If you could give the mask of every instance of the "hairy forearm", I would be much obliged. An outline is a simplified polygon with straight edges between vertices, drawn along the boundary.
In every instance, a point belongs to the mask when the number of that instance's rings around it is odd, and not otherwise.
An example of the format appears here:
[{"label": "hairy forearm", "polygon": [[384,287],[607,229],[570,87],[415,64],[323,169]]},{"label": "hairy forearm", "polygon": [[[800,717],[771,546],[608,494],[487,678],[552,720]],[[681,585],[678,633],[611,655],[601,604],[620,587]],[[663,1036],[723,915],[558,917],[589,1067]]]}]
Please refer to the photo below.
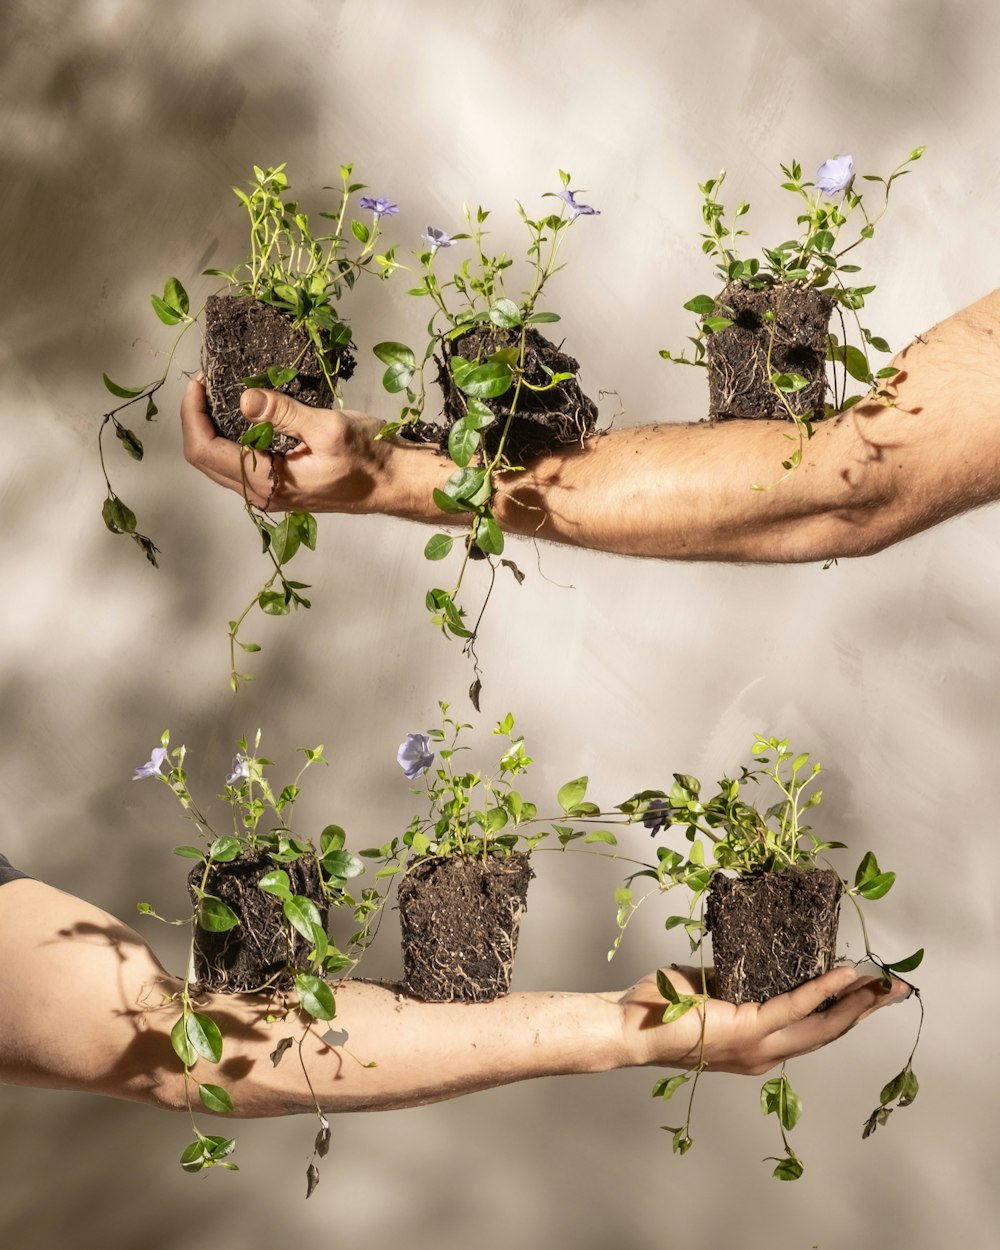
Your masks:
[{"label": "hairy forearm", "polygon": [[[686,560],[791,562],[870,554],[942,520],[1000,496],[1000,293],[994,293],[935,327],[899,354],[894,404],[863,403],[818,426],[804,446],[801,467],[784,474],[781,465],[799,443],[792,425],[776,421],[646,425],[618,430],[578,448],[537,459],[525,472],[507,474],[499,480],[495,511],[507,531],[627,555]],[[435,453],[398,445],[389,456],[369,509],[431,523],[444,521],[431,502],[431,491],[448,477],[449,461]]]},{"label": "hairy forearm", "polygon": [[[535,1077],[603,1071],[622,1066],[631,1059],[623,1042],[621,1009],[610,998],[598,994],[516,993],[486,1004],[427,1004],[382,985],[350,982],[337,991],[337,1017],[328,1027],[312,1025],[301,1047],[290,1047],[277,1067],[260,1064],[236,1044],[231,1062],[240,1067],[247,1058],[253,1065],[240,1084],[238,1113],[247,1116],[268,1116],[314,1109],[317,1103],[327,1112],[396,1109],[438,1101]],[[273,1026],[274,1040],[294,1033],[287,1023]],[[258,1058],[267,1045],[254,1042],[251,1049]]]}]

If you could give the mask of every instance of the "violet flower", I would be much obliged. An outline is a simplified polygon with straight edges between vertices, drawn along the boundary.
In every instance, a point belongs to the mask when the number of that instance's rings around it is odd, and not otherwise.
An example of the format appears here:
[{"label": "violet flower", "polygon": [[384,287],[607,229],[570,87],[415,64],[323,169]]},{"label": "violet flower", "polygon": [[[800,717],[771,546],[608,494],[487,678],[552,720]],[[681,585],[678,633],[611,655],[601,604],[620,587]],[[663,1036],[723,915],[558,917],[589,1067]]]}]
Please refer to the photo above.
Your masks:
[{"label": "violet flower", "polygon": [[434,759],[434,754],[430,749],[429,739],[426,734],[410,733],[400,745],[397,754],[397,761],[408,779],[412,780],[421,774],[426,773]]},{"label": "violet flower", "polygon": [[137,780],[157,776],[162,776],[161,769],[167,755],[167,749],[161,745],[153,749],[149,760],[134,771],[132,779]]},{"label": "violet flower", "polygon": [[431,253],[434,254],[438,248],[452,246],[455,240],[445,231],[432,226],[427,226],[426,230],[421,236],[422,241],[431,249]]},{"label": "violet flower", "polygon": [[575,200],[575,192],[568,189],[564,189],[556,194],[567,204],[570,211],[571,221],[581,215],[599,215],[600,211],[587,204],[579,203]]},{"label": "violet flower", "polygon": [[234,758],[231,773],[226,779],[226,786],[233,786],[249,777],[249,758],[239,752]]},{"label": "violet flower", "polygon": [[830,198],[851,189],[855,176],[853,159],[851,155],[844,155],[832,158],[824,162],[819,168],[816,175],[815,184],[816,188]]},{"label": "violet flower", "polygon": [[377,220],[386,215],[396,215],[399,211],[399,206],[386,197],[374,198],[366,195],[359,200],[359,208],[373,211]]},{"label": "violet flower", "polygon": [[649,803],[643,818],[643,826],[651,831],[651,836],[656,836],[669,822],[669,805],[663,798],[652,798]]}]

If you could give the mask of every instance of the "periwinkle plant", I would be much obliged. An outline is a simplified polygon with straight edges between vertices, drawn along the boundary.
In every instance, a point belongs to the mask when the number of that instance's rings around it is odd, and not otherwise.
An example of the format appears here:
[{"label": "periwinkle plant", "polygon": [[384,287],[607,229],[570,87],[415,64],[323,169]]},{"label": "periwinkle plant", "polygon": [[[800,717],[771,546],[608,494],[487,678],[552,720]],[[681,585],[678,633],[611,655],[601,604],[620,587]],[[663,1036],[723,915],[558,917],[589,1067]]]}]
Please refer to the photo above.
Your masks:
[{"label": "periwinkle plant", "polygon": [[[286,358],[263,361],[259,371],[242,379],[243,386],[280,389],[294,384],[308,355],[320,373],[326,406],[341,406],[340,386],[352,340],[351,326],[338,309],[363,271],[387,277],[396,266],[393,248],[378,252],[381,219],[398,213],[398,206],[384,197],[360,197],[358,208],[373,215],[370,225],[349,213],[350,200],[365,184],[352,181],[353,165],[340,166],[340,188],[332,209],[318,213],[330,225],[325,229],[314,229],[298,201],[291,196],[284,164],[264,169],[256,165],[249,189],[232,188],[249,219],[249,249],[245,258],[229,270],[207,269],[203,274],[225,280],[225,294],[245,298],[275,310],[297,330],[297,345]],[[110,423],[126,454],[137,461],[144,458],[143,440],[118,415],[139,403],[148,422],[157,416],[156,395],[169,378],[181,340],[205,313],[205,304],[192,313],[189,295],[179,278],[170,277],[161,295],[150,296],[155,314],[163,324],[179,329],[156,379],[139,386],[123,386],[103,374],[105,388],[123,402],[103,415],[98,446],[107,490],[102,512],[108,530],[131,537],[155,566],[159,552],[152,540],[138,530],[136,515],[112,487],[104,458],[103,433]],[[238,631],[254,606],[269,615],[286,615],[294,608],[308,608],[307,585],[286,575],[286,566],[302,547],[315,549],[318,523],[311,513],[295,510],[276,523],[248,500],[244,481],[245,508],[274,571],[240,616],[229,622],[231,688],[250,678],[237,669],[236,648],[252,653],[260,647],[240,640]],[[247,457],[271,448],[275,432],[268,422],[248,427],[241,440]]]},{"label": "periwinkle plant", "polygon": [[[302,1063],[302,1044],[315,1021],[330,1021],[337,1011],[331,979],[348,977],[370,941],[369,919],[378,911],[375,892],[366,888],[352,896],[347,883],[365,870],[362,862],[347,850],[344,830],[334,823],[323,828],[316,844],[292,831],[292,818],[303,775],[312,766],[326,763],[322,746],[299,749],[305,760],[294,779],[277,791],[266,774],[272,762],[259,754],[260,731],[252,742],[242,738],[220,797],[231,810],[231,832],[218,833],[189,793],[184,746],[172,748],[166,731],[148,760],[134,771],[133,780],[158,779],[170,789],[200,836],[201,845],[176,846],[174,853],[197,864],[190,879],[195,908],[190,918],[166,923],[191,924],[196,966],[201,938],[237,931],[246,951],[264,949],[264,936],[248,913],[241,915],[211,888],[219,873],[247,858],[263,861],[255,886],[283,919],[285,962],[253,989],[262,996],[262,1015],[275,1028],[286,1020],[293,1035],[277,1038],[271,1058],[275,1065],[294,1046]],[[186,1101],[195,1137],[180,1157],[183,1170],[194,1173],[215,1165],[234,1170],[231,1158],[236,1142],[228,1136],[202,1133],[195,1117],[195,1100],[212,1112],[225,1115],[235,1109],[233,1097],[221,1084],[203,1078],[203,1065],[219,1066],[224,1056],[224,1027],[201,1006],[199,986],[189,973],[173,1000],[179,1016],[171,1032],[171,1044],[184,1072]],[[350,908],[359,927],[341,951],[328,936],[317,900],[293,889],[293,881],[303,876],[295,868],[309,859],[318,865],[318,883],[324,906]],[[316,1159],[328,1152],[330,1125],[317,1103],[320,1127],[307,1171],[307,1189],[310,1194],[318,1180]],[[139,903],[138,912],[163,920],[149,903]]]},{"label": "periwinkle plant", "polygon": [[[425,601],[433,621],[448,636],[461,638],[471,656],[482,614],[471,624],[457,599],[470,558],[487,558],[491,563],[504,552],[504,538],[492,509],[498,477],[521,466],[509,456],[512,426],[524,409],[526,396],[558,391],[576,380],[574,373],[541,366],[536,375],[528,368],[534,327],[559,321],[559,314],[539,307],[548,282],[561,266],[558,255],[567,229],[580,217],[596,215],[598,210],[577,200],[567,173],[560,171],[562,190],[545,194],[561,201],[560,212],[530,217],[519,203],[517,209],[528,231],[527,258],[532,269],[529,284],[515,300],[507,293],[506,281],[512,258],[486,248],[488,209],[462,207],[467,229],[454,233],[430,224],[422,235],[417,284],[408,293],[433,303],[426,345],[418,351],[398,341],[378,342],[373,351],[386,366],[382,384],[388,392],[405,396],[399,420],[386,425],[379,436],[385,438],[419,425],[427,403],[426,367],[435,358],[460,398],[461,414],[448,431],[447,450],[456,468],[442,488],[434,490],[434,502],[448,520],[468,522],[461,563],[451,587],[429,589]],[[471,239],[474,256],[460,260],[446,278],[437,272],[437,255]],[[452,551],[456,537],[443,531],[430,537],[423,552],[429,560],[440,561]],[[511,561],[501,561],[521,581],[521,573]],[[478,681],[473,685],[473,702],[477,703]]]},{"label": "periwinkle plant", "polygon": [[[656,861],[631,874],[616,893],[618,933],[608,956],[612,959],[632,918],[645,901],[680,886],[689,892],[686,912],[666,917],[665,929],[683,928],[693,952],[701,953],[701,995],[680,995],[663,975],[657,983],[666,1002],[664,1021],[676,1020],[692,1009],[702,1010],[709,988],[703,942],[707,932],[706,902],[720,873],[751,881],[765,874],[822,868],[825,852],[846,848],[843,842],[821,839],[802,818],[820,803],[823,792],[814,788],[822,767],[789,747],[787,739],[756,735],[752,748],[754,767],[742,766],[738,776],[722,778],[714,795],[704,797],[702,783],[692,775],[674,773],[672,788],[639,791],[618,808],[626,815],[638,816],[654,838],[664,832],[678,834],[691,845],[685,852],[664,844],[657,848]],[[923,962],[923,947],[907,957],[888,962],[873,952],[859,900],[880,900],[895,883],[895,873],[882,870],[873,851],[863,855],[851,882],[840,882],[859,919],[866,958],[878,968],[887,986],[893,976],[911,972]],[[798,1179],[804,1167],[787,1137],[801,1114],[801,1100],[790,1085],[784,1065],[779,1076],[765,1082],[761,1091],[761,1110],[778,1118],[784,1153],[774,1161],[773,1176],[782,1180]],[[901,1072],[882,1089],[879,1104],[866,1121],[863,1138],[885,1123],[895,1107],[906,1107],[915,1099],[919,1087],[911,1065],[916,1042]],[[693,1144],[690,1133],[693,1098],[703,1065],[699,1063],[692,1071],[658,1080],[652,1096],[667,1101],[690,1082],[686,1119],[681,1125],[669,1125],[674,1152],[684,1155]],[[760,804],[746,793],[761,784],[767,788],[766,800]],[[637,895],[635,883],[649,879],[654,883],[648,891]]]},{"label": "periwinkle plant", "polygon": [[[805,180],[800,163],[781,164],[782,187],[796,197],[798,236],[762,249],[761,257],[742,258],[740,240],[749,234],[740,224],[751,206],[741,200],[730,218],[719,198],[726,171],[698,186],[703,196],[702,252],[716,259],[715,271],[725,286],[719,295],[698,294],[683,305],[700,317],[697,333],[690,338],[694,355],[663,350],[659,355],[672,362],[711,368],[711,340],[732,327],[741,314],[731,297],[733,290],[759,291],[789,289],[825,293],[839,317],[840,333],[828,332],[825,347],[826,360],[833,366],[832,401],[824,403],[825,383],[813,387],[811,379],[792,367],[779,371],[772,363],[777,318],[773,310],[762,314],[769,327],[764,374],[771,388],[774,412],[795,421],[797,447],[781,464],[786,473],[800,464],[805,441],[812,436],[814,421],[853,406],[868,394],[887,405],[894,401],[887,387],[898,371],[890,365],[877,366],[870,353],[890,353],[889,343],[863,323],[860,315],[876,286],[859,281],[860,266],[848,257],[862,243],[872,237],[889,204],[891,187],[925,151],[920,145],[886,177],[866,173],[861,180],[881,186],[882,200],[871,213],[857,187],[853,156],[839,154],[821,164],[813,181]],[[848,394],[847,378],[860,383],[866,390]],[[854,223],[858,230],[847,239],[842,232]],[[811,402],[803,407],[802,394],[808,394]]]}]

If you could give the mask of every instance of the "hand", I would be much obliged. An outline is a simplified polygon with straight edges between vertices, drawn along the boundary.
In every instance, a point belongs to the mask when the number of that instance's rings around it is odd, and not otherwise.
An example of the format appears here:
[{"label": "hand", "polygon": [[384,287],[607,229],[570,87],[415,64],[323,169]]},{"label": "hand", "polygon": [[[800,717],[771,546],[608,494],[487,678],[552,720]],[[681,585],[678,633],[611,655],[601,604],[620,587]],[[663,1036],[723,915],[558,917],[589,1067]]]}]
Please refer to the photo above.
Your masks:
[{"label": "hand", "polygon": [[[759,1076],[790,1057],[813,1051],[842,1035],[875,1009],[901,1000],[910,994],[909,987],[896,979],[887,991],[880,977],[860,977],[855,968],[845,965],[765,1003],[736,1005],[710,998],[667,1026],[661,1023],[667,1003],[657,990],[655,973],[648,976],[620,996],[619,1003],[623,1011],[625,1043],[635,1064],[695,1068],[701,1056],[701,1020],[705,1019],[704,1063],[708,1070]],[[666,975],[680,995],[701,994],[701,970],[689,967],[667,970]],[[837,1001],[818,1014],[816,1008],[833,996]]]},{"label": "hand", "polygon": [[191,380],[181,404],[184,458],[214,481],[243,495],[245,478],[247,499],[258,508],[280,511],[361,512],[377,511],[380,479],[397,447],[392,444],[373,441],[382,423],[375,418],[359,412],[310,408],[287,396],[258,389],[245,390],[240,406],[245,417],[252,422],[271,421],[276,432],[292,433],[301,443],[282,457],[263,452],[249,452],[217,434],[207,412],[205,390],[200,381]]}]

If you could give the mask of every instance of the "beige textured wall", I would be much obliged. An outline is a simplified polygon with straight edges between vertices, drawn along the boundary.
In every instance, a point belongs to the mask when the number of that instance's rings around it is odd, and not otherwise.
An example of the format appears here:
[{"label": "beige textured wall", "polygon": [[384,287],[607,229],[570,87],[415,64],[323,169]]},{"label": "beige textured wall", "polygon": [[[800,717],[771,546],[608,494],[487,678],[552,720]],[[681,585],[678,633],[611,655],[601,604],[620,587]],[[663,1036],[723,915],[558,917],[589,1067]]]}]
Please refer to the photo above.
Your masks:
[{"label": "beige textured wall", "polygon": [[[573,230],[552,296],[589,388],[619,391],[628,422],[696,419],[704,410],[703,378],[663,365],[655,351],[689,332],[681,302],[710,281],[697,242],[696,182],[725,166],[763,235],[778,226],[776,162],[852,151],[862,167],[883,170],[919,142],[929,147],[871,252],[872,322],[897,344],[995,284],[997,12],[984,2],[805,3],[396,2],[7,0],[0,9],[3,292],[0,693],[4,714],[0,845],[26,869],[129,917],[139,897],[176,911],[183,888],[170,849],[184,832],[163,791],[127,780],[165,726],[189,746],[194,785],[211,795],[240,733],[262,727],[273,752],[324,740],[332,762],[307,799],[312,820],[338,819],[365,842],[397,830],[412,810],[392,755],[402,733],[430,724],[438,697],[461,701],[469,674],[423,619],[423,532],[397,522],[325,518],[311,567],[313,613],[253,630],[265,645],[253,686],[234,700],[225,686],[225,621],[255,589],[261,568],[236,501],[193,473],[179,458],[173,382],[143,466],[118,465],[123,489],[164,551],[159,573],[101,528],[95,418],[106,406],[99,371],[131,378],[164,343],[145,299],[171,272],[186,276],[236,255],[243,232],[228,190],[256,163],[286,162],[305,201],[350,158],[374,190],[402,204],[391,230],[406,246],[430,222],[452,228],[462,199],[493,207],[497,237],[518,245],[514,198],[533,204],[564,167],[603,213]],[[895,955],[927,945],[921,980],[927,1003],[918,1103],[864,1145],[860,1123],[909,1048],[916,1012],[899,1008],[791,1072],[807,1111],[795,1135],[808,1172],[795,1186],[767,1179],[776,1134],[757,1112],[757,1082],[717,1076],[703,1082],[691,1155],[673,1159],[646,1073],[546,1082],[411,1112],[339,1120],[321,1188],[306,1206],[298,1196],[312,1131],[307,1121],[240,1126],[241,1173],[188,1179],[173,1163],[187,1139],[185,1124],[142,1108],[17,1089],[0,1092],[0,1241],[19,1250],[269,1246],[307,1237],[381,1248],[734,1246],[742,1249],[995,1245],[996,803],[1000,511],[989,507],[863,562],[795,568],[681,567],[554,550],[514,544],[531,576],[521,589],[501,580],[480,649],[487,672],[482,724],[512,708],[537,754],[537,794],[581,771],[610,799],[674,768],[718,776],[741,761],[755,729],[786,733],[827,766],[822,828],[899,871],[899,885],[870,915],[874,939]],[[683,949],[652,914],[608,971],[612,872],[601,860],[541,863],[523,936],[520,988],[618,985]],[[399,283],[357,301],[361,363],[348,402],[389,414],[367,346],[412,332],[423,317]],[[184,959],[176,930],[149,930],[167,961]],[[397,970],[390,940],[373,969]]]}]

